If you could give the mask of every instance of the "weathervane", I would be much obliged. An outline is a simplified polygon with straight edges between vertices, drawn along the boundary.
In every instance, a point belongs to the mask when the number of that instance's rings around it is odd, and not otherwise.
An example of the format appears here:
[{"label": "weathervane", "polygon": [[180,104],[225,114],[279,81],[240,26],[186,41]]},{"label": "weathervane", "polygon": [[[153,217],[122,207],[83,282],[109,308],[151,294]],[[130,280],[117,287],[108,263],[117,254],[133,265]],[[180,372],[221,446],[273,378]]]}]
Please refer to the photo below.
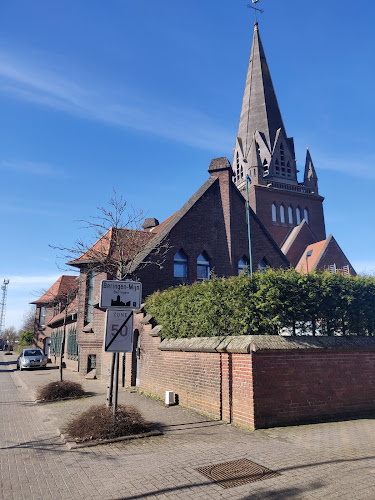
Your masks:
[{"label": "weathervane", "polygon": [[[250,4],[248,4],[247,7],[253,9],[255,12],[255,23],[257,23],[257,12],[263,13],[265,11],[261,9],[258,9],[255,5],[255,7]],[[256,5],[260,0],[252,0],[252,3]]]}]

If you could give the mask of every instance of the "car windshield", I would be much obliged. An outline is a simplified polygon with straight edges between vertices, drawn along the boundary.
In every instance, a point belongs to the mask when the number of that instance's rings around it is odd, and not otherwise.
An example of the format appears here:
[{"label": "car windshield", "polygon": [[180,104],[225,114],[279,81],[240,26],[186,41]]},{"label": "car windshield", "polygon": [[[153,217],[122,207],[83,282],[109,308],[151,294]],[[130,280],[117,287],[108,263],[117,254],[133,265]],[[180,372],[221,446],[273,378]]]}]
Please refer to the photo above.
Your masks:
[{"label": "car windshield", "polygon": [[26,356],[40,356],[44,354],[38,349],[27,349],[29,350],[24,350],[23,355]]}]

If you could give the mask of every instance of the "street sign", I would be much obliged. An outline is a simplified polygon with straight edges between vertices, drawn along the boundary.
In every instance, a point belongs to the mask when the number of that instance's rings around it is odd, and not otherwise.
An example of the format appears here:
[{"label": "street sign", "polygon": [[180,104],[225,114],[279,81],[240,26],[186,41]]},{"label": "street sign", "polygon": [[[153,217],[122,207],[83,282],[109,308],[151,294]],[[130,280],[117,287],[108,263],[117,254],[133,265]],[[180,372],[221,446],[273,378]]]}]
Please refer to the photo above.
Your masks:
[{"label": "street sign", "polygon": [[102,280],[101,284],[100,303],[100,308],[140,308],[142,296],[142,283],[129,280],[120,281],[116,280]]},{"label": "street sign", "polygon": [[106,312],[106,328],[105,343],[104,347],[106,352],[132,352],[133,348],[133,310],[129,309],[108,309]]}]

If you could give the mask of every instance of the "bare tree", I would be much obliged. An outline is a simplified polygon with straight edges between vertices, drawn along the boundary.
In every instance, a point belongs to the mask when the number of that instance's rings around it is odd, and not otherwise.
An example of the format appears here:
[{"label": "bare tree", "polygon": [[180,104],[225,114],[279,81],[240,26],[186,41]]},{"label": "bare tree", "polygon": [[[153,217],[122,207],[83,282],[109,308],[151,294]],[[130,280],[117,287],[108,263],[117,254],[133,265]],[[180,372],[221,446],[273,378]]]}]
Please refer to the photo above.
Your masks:
[{"label": "bare tree", "polygon": [[14,326],[11,326],[3,330],[3,339],[6,344],[7,342],[8,348],[9,351],[11,345],[12,346],[13,346],[18,337],[18,334]]},{"label": "bare tree", "polygon": [[[64,246],[52,246],[52,248],[59,250],[60,254],[69,265],[84,267],[89,270],[107,273],[107,278],[122,280],[126,278],[137,279],[137,272],[150,264],[162,267],[166,257],[169,246],[166,238],[159,234],[144,230],[142,226],[145,219],[143,211],[129,207],[126,201],[113,190],[113,196],[109,199],[108,208],[97,207],[98,215],[90,217],[89,220],[81,220],[84,229],[88,229],[92,235],[89,240],[83,239],[76,240],[72,249]],[[113,378],[116,364],[118,374],[118,353],[113,353],[112,357],[108,390],[107,404],[112,406]],[[114,416],[116,412],[116,403],[114,409]]]},{"label": "bare tree", "polygon": [[121,279],[130,278],[136,279],[138,271],[151,264],[162,267],[169,246],[164,238],[155,245],[153,241],[155,234],[151,232],[143,230],[142,226],[145,219],[143,211],[129,207],[126,201],[114,191],[108,203],[108,208],[102,207],[97,207],[98,215],[90,217],[89,220],[78,220],[83,224],[82,229],[88,229],[92,236],[88,239],[77,239],[71,248],[63,246],[50,246],[60,252],[60,256],[71,265],[84,265],[91,270],[107,273],[109,278]]},{"label": "bare tree", "polygon": [[26,311],[24,312],[21,327],[21,331],[34,331],[35,317],[35,307],[31,307]]}]

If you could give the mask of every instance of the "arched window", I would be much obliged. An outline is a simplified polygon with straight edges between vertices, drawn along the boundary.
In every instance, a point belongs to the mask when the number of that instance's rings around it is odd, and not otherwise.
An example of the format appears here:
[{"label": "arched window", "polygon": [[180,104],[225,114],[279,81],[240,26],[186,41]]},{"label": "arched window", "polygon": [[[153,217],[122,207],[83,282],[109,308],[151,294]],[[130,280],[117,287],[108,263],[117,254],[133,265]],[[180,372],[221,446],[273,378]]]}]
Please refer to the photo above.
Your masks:
[{"label": "arched window", "polygon": [[304,218],[307,224],[309,224],[309,217],[308,210],[306,209],[304,209]]},{"label": "arched window", "polygon": [[245,258],[247,257],[244,257],[240,259],[238,263],[238,275],[239,275],[245,272],[246,273],[248,272],[248,268],[249,264],[247,259]]},{"label": "arched window", "polygon": [[300,208],[297,208],[296,211],[296,222],[298,226],[301,222],[301,213]]},{"label": "arched window", "polygon": [[272,204],[272,221],[275,222],[277,221],[277,208],[275,204]]},{"label": "arched window", "polygon": [[288,218],[289,224],[293,224],[293,211],[291,206],[289,206],[288,209]]},{"label": "arched window", "polygon": [[269,265],[266,259],[264,257],[258,264],[258,271],[260,272],[264,272],[269,266]]},{"label": "arched window", "polygon": [[40,327],[45,326],[46,311],[46,307],[41,305],[40,310],[39,325]]},{"label": "arched window", "polygon": [[283,205],[280,205],[280,219],[281,223],[285,223],[285,209]]},{"label": "arched window", "polygon": [[186,254],[182,251],[184,250],[179,250],[174,256],[174,277],[177,278],[187,278],[187,268],[188,260]]},{"label": "arched window", "polygon": [[197,259],[197,279],[200,280],[206,280],[210,279],[210,262],[209,258],[206,253],[207,252],[202,252]]}]

